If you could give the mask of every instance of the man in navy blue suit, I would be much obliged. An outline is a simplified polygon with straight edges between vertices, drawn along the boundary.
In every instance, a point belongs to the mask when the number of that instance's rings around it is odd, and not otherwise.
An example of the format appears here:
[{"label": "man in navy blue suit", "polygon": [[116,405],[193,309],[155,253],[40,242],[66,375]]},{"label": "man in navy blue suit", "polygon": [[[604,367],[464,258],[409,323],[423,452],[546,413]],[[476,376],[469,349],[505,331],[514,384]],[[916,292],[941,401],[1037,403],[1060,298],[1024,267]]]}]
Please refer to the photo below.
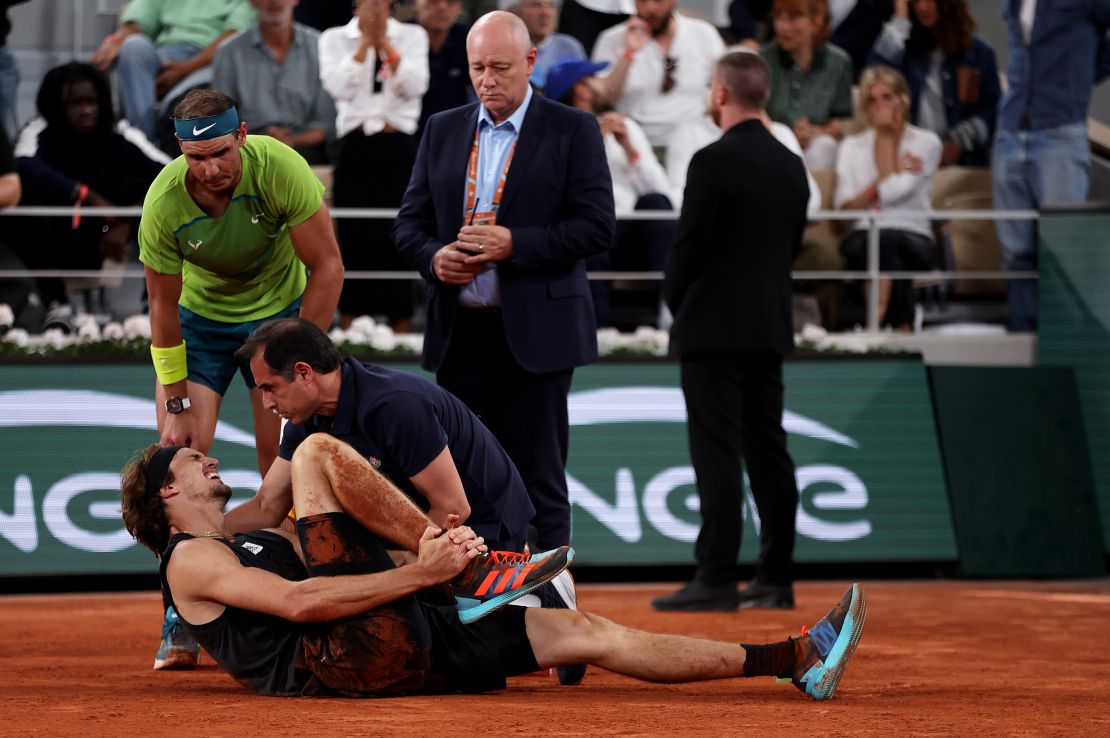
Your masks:
[{"label": "man in navy blue suit", "polygon": [[535,95],[528,82],[537,56],[522,20],[508,12],[494,11],[478,19],[467,38],[469,70],[479,103],[440,113],[429,119],[394,230],[396,248],[429,283],[429,310],[422,365],[436,374],[438,383],[464,401],[497,437],[520,472],[537,512],[534,522],[539,550],[569,543],[571,518],[565,474],[568,439],[567,399],[574,368],[597,360],[596,328],[584,258],[607,251],[613,242],[615,220],[611,181],[596,117]]}]

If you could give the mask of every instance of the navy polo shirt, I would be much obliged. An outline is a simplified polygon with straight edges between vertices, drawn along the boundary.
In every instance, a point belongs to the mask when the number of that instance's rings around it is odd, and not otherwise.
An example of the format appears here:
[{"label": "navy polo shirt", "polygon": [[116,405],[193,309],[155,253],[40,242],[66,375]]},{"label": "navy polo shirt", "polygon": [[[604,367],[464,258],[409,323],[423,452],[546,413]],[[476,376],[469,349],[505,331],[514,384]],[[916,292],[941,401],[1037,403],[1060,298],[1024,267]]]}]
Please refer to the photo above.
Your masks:
[{"label": "navy polo shirt", "polygon": [[425,510],[430,506],[409,479],[422,471],[448,446],[472,511],[466,523],[487,539],[491,549],[521,550],[529,523],[535,512],[518,472],[496,439],[461,401],[434,383],[416,375],[369,364],[348,357],[343,360],[340,393],[334,418],[317,415],[302,424],[286,424],[278,456],[290,461],[296,448],[310,433],[325,432],[349,444]]}]

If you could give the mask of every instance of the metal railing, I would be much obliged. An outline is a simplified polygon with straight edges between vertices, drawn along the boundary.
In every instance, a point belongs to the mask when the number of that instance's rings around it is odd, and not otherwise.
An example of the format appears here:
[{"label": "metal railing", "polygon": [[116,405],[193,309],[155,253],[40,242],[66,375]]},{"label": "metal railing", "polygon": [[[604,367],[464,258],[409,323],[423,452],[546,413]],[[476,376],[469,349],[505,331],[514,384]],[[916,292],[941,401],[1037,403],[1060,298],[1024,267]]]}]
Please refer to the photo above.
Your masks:
[{"label": "metal railing", "polygon": [[[995,280],[1038,279],[1036,271],[882,271],[879,266],[880,229],[884,220],[912,218],[925,218],[931,221],[972,221],[1039,220],[1040,212],[1032,210],[931,210],[927,211],[907,210],[867,211],[818,211],[809,222],[832,221],[865,221],[868,225],[867,269],[862,271],[794,271],[791,278],[798,281],[864,280],[868,283],[867,296],[867,330],[879,330],[879,300],[880,280],[884,278],[920,280],[952,279],[971,280]],[[84,207],[22,206],[0,211],[0,216],[14,217],[29,216],[71,217],[79,212],[83,216],[138,217],[142,212],[140,207]],[[46,277],[69,278],[96,278],[106,276],[101,270],[64,270],[0,270],[0,278]],[[333,218],[392,219],[397,215],[398,209],[380,208],[334,208],[330,211]],[[621,272],[617,271],[593,271],[587,276],[594,280],[657,281],[664,277],[660,271]],[[422,278],[417,271],[348,271],[345,278],[375,280],[412,280]],[[651,211],[624,211],[616,213],[618,220],[634,221],[677,220],[680,211],[655,210]],[[144,272],[135,268],[111,271],[112,278],[144,278]]]}]

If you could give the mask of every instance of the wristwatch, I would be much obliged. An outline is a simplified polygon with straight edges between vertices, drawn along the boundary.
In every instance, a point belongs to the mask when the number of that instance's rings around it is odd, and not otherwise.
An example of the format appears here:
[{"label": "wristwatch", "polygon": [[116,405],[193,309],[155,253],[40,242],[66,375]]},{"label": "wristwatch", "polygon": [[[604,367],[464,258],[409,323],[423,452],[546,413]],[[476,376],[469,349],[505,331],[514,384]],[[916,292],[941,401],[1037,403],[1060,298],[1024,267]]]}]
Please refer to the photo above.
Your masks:
[{"label": "wristwatch", "polygon": [[191,404],[189,397],[171,397],[165,401],[165,407],[167,412],[171,414],[179,414],[190,408]]}]

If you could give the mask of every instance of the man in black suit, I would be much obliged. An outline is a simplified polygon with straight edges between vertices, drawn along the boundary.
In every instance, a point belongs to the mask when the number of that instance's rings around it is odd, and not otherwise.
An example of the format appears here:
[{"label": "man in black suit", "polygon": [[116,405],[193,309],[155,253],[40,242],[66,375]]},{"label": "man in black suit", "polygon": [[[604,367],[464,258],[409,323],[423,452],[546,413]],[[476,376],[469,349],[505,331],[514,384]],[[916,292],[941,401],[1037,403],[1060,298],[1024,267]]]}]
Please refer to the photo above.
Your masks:
[{"label": "man in black suit", "polygon": [[497,437],[520,472],[536,510],[535,524],[540,549],[570,542],[571,517],[565,473],[568,438],[567,399],[574,367],[597,360],[596,328],[584,260],[611,247],[615,226],[611,179],[596,117],[534,95],[528,81],[537,56],[522,20],[512,14],[495,10],[475,22],[467,41],[470,76],[480,102],[431,116],[421,141],[411,179],[393,229],[398,251],[429,283],[429,305],[422,366],[437,373],[437,382],[464,401]]},{"label": "man in black suit", "polygon": [[[756,54],[735,51],[719,60],[711,85],[711,105],[725,135],[693,156],[689,169],[678,234],[667,261],[663,294],[674,316],[669,349],[680,356],[682,386],[687,405],[689,442],[701,506],[702,526],[695,545],[697,576],[679,591],[651,602],[659,610],[732,610],[741,607],[793,607],[792,564],[798,491],[783,427],[782,354],[793,350],[791,265],[800,246],[806,219],[808,185],[802,160],[774,139],[760,118],[769,93],[767,66]],[[742,527],[743,473],[741,457],[746,460],[761,527],[761,550],[755,578],[741,594],[737,590],[737,563]]]}]

